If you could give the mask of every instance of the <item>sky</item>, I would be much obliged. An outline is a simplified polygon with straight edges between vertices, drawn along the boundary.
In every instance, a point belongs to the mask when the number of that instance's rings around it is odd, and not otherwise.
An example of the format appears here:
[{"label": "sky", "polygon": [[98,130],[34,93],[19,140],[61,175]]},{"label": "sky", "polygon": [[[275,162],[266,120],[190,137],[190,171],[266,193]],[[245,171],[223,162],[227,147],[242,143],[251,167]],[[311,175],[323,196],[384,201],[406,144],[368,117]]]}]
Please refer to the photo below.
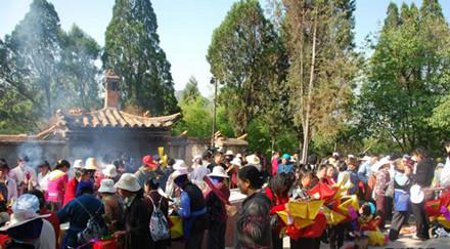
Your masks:
[{"label": "sky", "polygon": [[[160,46],[166,53],[168,59],[172,66],[171,70],[176,90],[182,90],[192,75],[198,80],[200,90],[204,96],[210,96],[213,90],[209,82],[211,78],[210,68],[206,58],[207,51],[214,29],[220,25],[235,0],[152,0],[158,23],[158,33],[160,37]],[[60,19],[62,28],[67,31],[75,23],[96,40],[100,45],[104,45],[104,34],[111,19],[114,0],[49,0],[55,7]],[[364,45],[364,39],[367,35],[376,33],[380,29],[386,14],[386,10],[390,0],[356,0],[355,26],[355,40],[357,45],[361,47]],[[0,37],[10,34],[18,22],[22,20],[32,0],[0,0]],[[440,0],[445,17],[450,21],[450,0]],[[421,0],[392,0],[392,2],[399,4],[403,2],[410,4],[414,2],[417,6],[421,6]],[[260,0],[262,7],[266,6],[267,0]]]}]

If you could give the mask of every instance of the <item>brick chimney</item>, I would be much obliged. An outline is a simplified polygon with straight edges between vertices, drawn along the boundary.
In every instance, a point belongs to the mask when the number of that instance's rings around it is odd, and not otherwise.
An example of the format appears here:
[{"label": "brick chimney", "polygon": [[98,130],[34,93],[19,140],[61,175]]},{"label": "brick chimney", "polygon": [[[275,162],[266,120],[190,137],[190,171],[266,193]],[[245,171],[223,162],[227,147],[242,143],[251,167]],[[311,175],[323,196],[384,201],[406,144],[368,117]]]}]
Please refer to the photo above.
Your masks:
[{"label": "brick chimney", "polygon": [[114,108],[118,109],[119,107],[120,97],[119,84],[120,78],[110,69],[106,71],[105,80],[105,88],[106,90],[104,102],[104,108]]}]

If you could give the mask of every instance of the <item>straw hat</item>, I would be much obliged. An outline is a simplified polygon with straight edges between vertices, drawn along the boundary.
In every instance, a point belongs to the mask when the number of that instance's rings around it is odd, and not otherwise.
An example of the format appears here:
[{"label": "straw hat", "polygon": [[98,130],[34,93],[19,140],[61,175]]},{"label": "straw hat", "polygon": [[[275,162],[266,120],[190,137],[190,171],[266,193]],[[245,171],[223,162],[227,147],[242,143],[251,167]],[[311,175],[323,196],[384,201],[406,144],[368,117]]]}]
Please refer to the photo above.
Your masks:
[{"label": "straw hat", "polygon": [[116,193],[116,188],[114,186],[114,181],[111,179],[102,179],[100,185],[101,183],[99,190],[98,188],[98,192],[103,193]]},{"label": "straw hat", "polygon": [[114,178],[118,175],[116,166],[111,164],[107,164],[109,165],[106,165],[104,169],[102,171],[103,175],[107,177]]},{"label": "straw hat", "polygon": [[236,157],[234,159],[230,161],[230,164],[233,165],[240,167],[242,167],[242,162],[240,158]]},{"label": "straw hat", "polygon": [[78,169],[83,169],[84,167],[83,161],[80,159],[76,159],[78,160],[75,160],[73,164],[73,168]]},{"label": "straw hat", "polygon": [[97,170],[99,168],[96,160],[94,157],[90,157],[86,159],[85,168],[87,170]]},{"label": "straw hat", "polygon": [[212,173],[208,174],[209,177],[214,177],[229,178],[229,177],[225,171],[225,169],[221,166],[215,166],[213,169]]},{"label": "straw hat", "polygon": [[256,166],[260,165],[260,161],[259,157],[254,154],[250,155],[246,157],[246,161],[248,162],[248,165],[252,165]]},{"label": "straw hat", "polygon": [[136,176],[130,173],[124,173],[120,178],[118,182],[114,185],[115,188],[120,189],[126,190],[132,192],[136,192],[140,190],[142,188],[141,187]]}]

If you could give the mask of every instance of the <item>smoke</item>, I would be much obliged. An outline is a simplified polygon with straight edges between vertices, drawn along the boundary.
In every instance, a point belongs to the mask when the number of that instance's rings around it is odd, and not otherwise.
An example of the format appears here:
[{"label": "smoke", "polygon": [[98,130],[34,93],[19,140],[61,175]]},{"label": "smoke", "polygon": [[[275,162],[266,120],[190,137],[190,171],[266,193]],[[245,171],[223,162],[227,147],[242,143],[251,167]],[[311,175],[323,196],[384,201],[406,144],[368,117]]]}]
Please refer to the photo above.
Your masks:
[{"label": "smoke", "polygon": [[44,151],[43,149],[38,143],[34,142],[25,142],[17,147],[16,149],[16,153],[19,158],[21,158],[28,157],[28,161],[27,165],[36,169],[38,165],[45,160]]}]

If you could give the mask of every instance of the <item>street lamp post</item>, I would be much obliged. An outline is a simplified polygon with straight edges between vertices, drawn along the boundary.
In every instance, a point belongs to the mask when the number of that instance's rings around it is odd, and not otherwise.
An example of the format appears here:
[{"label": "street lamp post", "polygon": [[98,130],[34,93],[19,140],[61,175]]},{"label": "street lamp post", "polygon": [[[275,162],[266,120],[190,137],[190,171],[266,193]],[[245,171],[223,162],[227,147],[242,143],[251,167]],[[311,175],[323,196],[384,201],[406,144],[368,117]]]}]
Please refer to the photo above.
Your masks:
[{"label": "street lamp post", "polygon": [[211,84],[214,84],[214,102],[213,117],[212,132],[211,143],[211,147],[214,148],[215,146],[215,142],[216,124],[216,116],[217,100],[217,96],[218,80],[214,77],[212,77],[210,81]]}]

